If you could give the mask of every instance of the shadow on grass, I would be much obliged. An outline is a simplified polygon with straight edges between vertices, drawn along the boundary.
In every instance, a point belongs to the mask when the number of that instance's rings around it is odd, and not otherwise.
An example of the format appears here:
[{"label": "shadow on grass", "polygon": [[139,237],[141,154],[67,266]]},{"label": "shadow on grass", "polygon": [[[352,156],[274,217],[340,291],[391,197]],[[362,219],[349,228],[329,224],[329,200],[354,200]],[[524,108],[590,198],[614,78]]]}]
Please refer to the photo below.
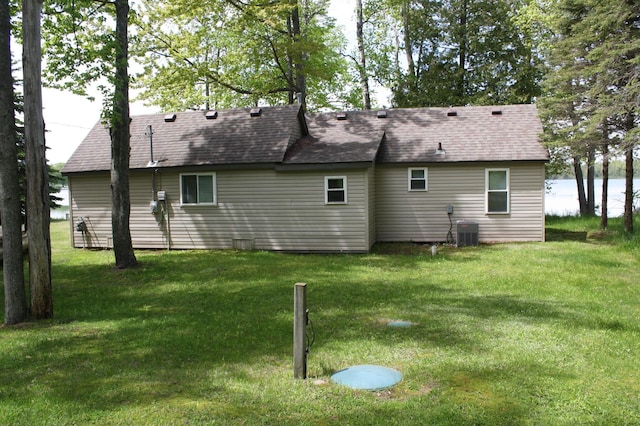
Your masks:
[{"label": "shadow on grass", "polygon": [[545,240],[549,242],[559,242],[570,241],[587,242],[588,233],[585,231],[571,231],[563,229],[553,228],[547,227],[545,231]]},{"label": "shadow on grass", "polygon": [[[534,322],[563,322],[576,327],[624,327],[616,324],[599,324],[587,316],[558,303],[521,299],[507,295],[472,295],[454,290],[444,279],[436,282],[419,270],[435,259],[425,256],[344,255],[319,257],[281,254],[204,251],[202,252],[140,253],[141,268],[119,271],[107,265],[84,265],[54,264],[56,319],[46,330],[31,329],[36,334],[3,355],[5,366],[20,365],[24,368],[3,367],[3,379],[12,394],[0,392],[0,401],[18,396],[29,399],[32,392],[39,392],[51,399],[93,410],[114,410],[123,405],[145,405],[175,398],[227,400],[241,391],[230,386],[230,376],[236,381],[257,380],[251,374],[271,363],[275,369],[291,369],[293,284],[312,276],[314,281],[308,290],[308,303],[318,337],[316,349],[330,342],[349,342],[363,336],[390,347],[397,344],[399,339],[410,339],[426,346],[455,348],[464,353],[482,345],[474,331],[459,327],[460,321],[494,318],[525,318]],[[400,335],[380,325],[380,320],[391,312],[418,324]],[[416,275],[397,279],[393,275],[398,270],[412,271]],[[23,331],[4,330],[6,336]]]}]

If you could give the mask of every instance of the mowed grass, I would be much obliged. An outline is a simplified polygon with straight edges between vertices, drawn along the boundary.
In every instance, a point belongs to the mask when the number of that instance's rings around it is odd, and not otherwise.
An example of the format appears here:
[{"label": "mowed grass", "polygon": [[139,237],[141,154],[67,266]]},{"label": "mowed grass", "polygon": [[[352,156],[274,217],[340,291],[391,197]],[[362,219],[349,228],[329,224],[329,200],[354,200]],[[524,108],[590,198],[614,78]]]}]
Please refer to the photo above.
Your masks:
[{"label": "mowed grass", "polygon": [[[264,252],[218,251],[136,251],[142,267],[125,271],[113,270],[113,252],[70,249],[68,222],[52,223],[54,320],[0,328],[0,424],[27,425],[321,424],[334,425],[503,424],[639,424],[640,415],[640,239],[623,236],[618,218],[607,232],[599,232],[597,219],[548,218],[548,242],[488,245],[466,248],[442,247],[433,257],[429,246],[406,244],[377,245],[372,253],[361,255],[301,255]],[[293,379],[293,289],[296,282],[307,282],[307,302],[316,339],[308,358],[308,380]],[[333,372],[357,364],[375,364],[395,368],[403,374],[402,382],[385,391],[358,391],[330,382]],[[411,328],[387,327],[390,320],[412,321]]]}]

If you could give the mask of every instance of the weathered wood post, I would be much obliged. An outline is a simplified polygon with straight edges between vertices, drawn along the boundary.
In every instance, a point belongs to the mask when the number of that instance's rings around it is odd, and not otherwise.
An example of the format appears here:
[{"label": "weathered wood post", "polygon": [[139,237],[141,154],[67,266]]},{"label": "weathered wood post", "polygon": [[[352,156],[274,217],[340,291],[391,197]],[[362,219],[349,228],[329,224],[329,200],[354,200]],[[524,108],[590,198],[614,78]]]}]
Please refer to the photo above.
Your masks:
[{"label": "weathered wood post", "polygon": [[305,341],[306,337],[306,325],[307,321],[306,306],[306,283],[296,283],[294,286],[294,368],[294,378],[299,378],[306,379],[307,372],[306,359],[307,358]]}]

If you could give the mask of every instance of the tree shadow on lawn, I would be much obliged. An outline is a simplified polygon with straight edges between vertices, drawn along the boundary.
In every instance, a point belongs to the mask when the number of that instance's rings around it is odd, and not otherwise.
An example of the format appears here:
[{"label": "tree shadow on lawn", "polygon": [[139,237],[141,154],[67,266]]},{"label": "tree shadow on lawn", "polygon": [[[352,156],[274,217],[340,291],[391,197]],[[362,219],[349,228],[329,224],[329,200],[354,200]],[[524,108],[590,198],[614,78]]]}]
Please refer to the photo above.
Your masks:
[{"label": "tree shadow on lawn", "polygon": [[[467,295],[422,279],[401,283],[389,283],[384,276],[364,283],[338,280],[369,261],[371,267],[388,269],[408,267],[405,259],[400,262],[392,257],[353,256],[349,259],[327,258],[326,267],[319,268],[316,259],[303,256],[206,252],[176,253],[169,261],[141,255],[142,268],[118,272],[105,265],[72,266],[61,263],[53,267],[60,279],[55,281],[56,319],[50,326],[56,328],[54,333],[44,329],[41,338],[31,340],[10,355],[17,359],[29,359],[29,369],[6,372],[7,384],[28,393],[34,382],[43,382],[48,398],[86,406],[91,409],[110,410],[125,404],[148,404],[155,401],[180,397],[196,400],[222,392],[235,392],[228,387],[229,376],[236,380],[258,380],[249,376],[252,370],[263,371],[270,362],[277,369],[291,368],[292,349],[293,285],[301,276],[313,276],[315,281],[308,289],[308,304],[318,337],[316,349],[330,342],[348,342],[365,333],[382,345],[392,346],[398,344],[398,334],[380,325],[380,317],[395,314],[418,324],[400,337],[417,341],[426,346],[447,346],[466,350],[483,344],[456,325],[462,315],[471,318],[523,318],[542,323],[561,321],[572,327],[598,327],[589,315],[555,303],[519,299],[508,295]],[[276,271],[272,266],[266,275],[259,275],[263,265],[276,261],[280,262]]]},{"label": "tree shadow on lawn", "polygon": [[571,231],[563,229],[551,228],[547,227],[545,230],[545,241],[550,242],[576,241],[581,242],[587,242],[588,233],[585,231]]}]

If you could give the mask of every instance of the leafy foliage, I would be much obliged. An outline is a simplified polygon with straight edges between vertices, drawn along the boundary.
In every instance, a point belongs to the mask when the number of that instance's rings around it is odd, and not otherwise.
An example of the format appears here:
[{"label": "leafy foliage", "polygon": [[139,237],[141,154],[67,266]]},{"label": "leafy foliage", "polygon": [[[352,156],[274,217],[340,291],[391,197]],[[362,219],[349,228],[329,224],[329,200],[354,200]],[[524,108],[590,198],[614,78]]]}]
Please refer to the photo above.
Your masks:
[{"label": "leafy foliage", "polygon": [[[542,115],[546,122],[548,143],[557,148],[568,147],[570,157],[573,161],[577,179],[581,182],[580,170],[585,163],[588,171],[593,167],[597,150],[607,157],[622,152],[628,157],[626,174],[629,182],[633,175],[633,149],[638,143],[638,129],[640,122],[640,91],[638,82],[640,75],[640,5],[636,2],[611,2],[599,0],[558,0],[550,10],[554,35],[549,46],[548,57],[551,68],[545,83],[545,96],[541,99]],[[628,189],[626,216],[631,215],[632,191]],[[619,149],[610,154],[610,145]],[[627,224],[632,227],[633,221],[627,216]],[[589,212],[589,208],[583,209],[581,196],[581,211]]]},{"label": "leafy foliage", "polygon": [[[143,1],[136,19],[137,35],[134,49],[143,68],[136,78],[136,87],[143,91],[139,98],[167,110],[232,107],[254,105],[260,102],[271,104],[292,103],[298,92],[309,94],[309,107],[314,108],[327,107],[341,97],[341,88],[347,76],[345,60],[338,54],[342,42],[331,19],[326,16],[327,1],[306,1],[301,4],[297,1],[283,0],[266,3],[260,1],[240,2],[197,2],[188,0],[170,2]],[[299,15],[298,30],[294,24],[294,17]]]},{"label": "leafy foliage", "polygon": [[113,26],[113,4],[109,2],[98,2],[91,0],[82,0],[71,2],[61,0],[44,3],[43,8],[42,35],[43,39],[43,54],[46,58],[46,65],[43,69],[43,80],[46,85],[93,99],[88,89],[97,88],[102,95],[104,104],[103,115],[106,119],[111,113],[110,102],[113,97],[115,61],[117,48]]},{"label": "leafy foliage", "polygon": [[[25,156],[24,123],[18,118],[16,118],[16,142],[18,150],[18,167],[19,185],[21,205],[21,211],[24,219],[26,212],[26,179]],[[59,202],[63,200],[56,196],[65,181],[60,172],[60,169],[48,164],[49,176],[48,182],[49,184],[49,205],[51,209],[60,208]],[[14,97],[15,111],[19,113],[23,112],[23,103],[24,101],[22,93],[14,89]],[[14,83],[21,84],[19,80]]]},{"label": "leafy foliage", "polygon": [[[374,33],[378,39],[382,37],[393,41],[395,49],[384,48],[380,50],[372,46],[375,53],[371,55],[382,78],[387,77],[384,82],[392,88],[396,107],[480,104],[530,103],[540,93],[539,84],[543,72],[541,52],[538,48],[541,30],[525,13],[531,14],[532,8],[524,7],[535,2],[492,1],[478,0],[386,0],[384,8],[379,8],[378,2],[369,2],[368,10],[392,10],[388,16],[378,18],[381,23],[392,21],[385,27],[388,32],[384,36],[384,28],[375,28]],[[402,64],[401,52],[403,52],[406,66]]]}]

